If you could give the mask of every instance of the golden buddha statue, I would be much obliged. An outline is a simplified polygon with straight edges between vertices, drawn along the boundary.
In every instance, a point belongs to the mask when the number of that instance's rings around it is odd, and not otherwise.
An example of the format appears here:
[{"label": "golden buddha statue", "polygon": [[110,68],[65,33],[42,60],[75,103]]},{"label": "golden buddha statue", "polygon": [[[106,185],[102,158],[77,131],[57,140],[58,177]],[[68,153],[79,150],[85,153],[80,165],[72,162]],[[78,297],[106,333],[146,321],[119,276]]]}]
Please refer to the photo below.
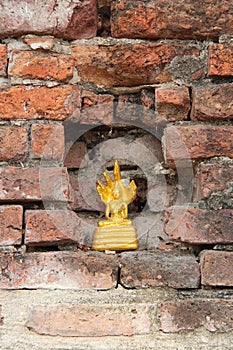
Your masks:
[{"label": "golden buddha statue", "polygon": [[106,220],[100,221],[94,233],[92,248],[99,251],[108,250],[112,250],[116,251],[123,250],[133,250],[138,248],[138,242],[135,229],[132,225],[132,221],[128,219],[128,206],[136,197],[136,186],[133,180],[130,182],[126,179],[121,178],[120,168],[117,159],[114,164],[114,180],[112,180],[108,173],[104,171],[104,177],[106,182],[106,186],[100,181],[98,181],[97,190],[100,197],[106,206],[105,214]]}]

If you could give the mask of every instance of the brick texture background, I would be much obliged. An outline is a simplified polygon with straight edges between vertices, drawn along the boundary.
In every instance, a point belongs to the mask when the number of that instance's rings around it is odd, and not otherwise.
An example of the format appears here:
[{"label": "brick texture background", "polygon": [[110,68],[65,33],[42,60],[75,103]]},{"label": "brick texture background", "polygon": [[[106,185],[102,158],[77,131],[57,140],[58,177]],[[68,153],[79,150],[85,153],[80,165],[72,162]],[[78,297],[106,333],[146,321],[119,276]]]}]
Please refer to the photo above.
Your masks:
[{"label": "brick texture background", "polygon": [[[0,4],[0,202],[0,319],[1,349],[24,350],[133,349],[194,349],[228,350],[232,348],[233,274],[233,159],[233,13],[230,1],[158,0],[137,1],[129,0],[39,1],[6,0]],[[123,177],[134,180],[137,186],[137,197],[129,207],[129,215],[137,231],[139,246],[136,252],[96,252],[92,250],[93,231],[104,216],[104,208],[96,191],[96,184],[106,168],[111,175],[115,158],[119,160]]]}]

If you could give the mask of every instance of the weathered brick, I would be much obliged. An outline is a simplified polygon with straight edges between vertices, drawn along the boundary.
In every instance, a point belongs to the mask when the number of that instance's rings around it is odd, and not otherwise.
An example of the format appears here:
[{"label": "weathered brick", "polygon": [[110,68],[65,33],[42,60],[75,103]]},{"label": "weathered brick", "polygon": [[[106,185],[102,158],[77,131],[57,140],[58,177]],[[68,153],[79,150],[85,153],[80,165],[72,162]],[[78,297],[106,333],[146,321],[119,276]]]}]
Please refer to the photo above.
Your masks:
[{"label": "weathered brick", "polygon": [[7,60],[7,52],[6,45],[2,44],[1,46],[0,44],[0,76],[6,76]]},{"label": "weathered brick", "polygon": [[26,289],[24,288],[37,289],[39,288],[46,289],[108,289],[116,286],[117,276],[117,257],[113,255],[107,255],[95,252],[88,252],[55,252],[19,254],[7,253],[0,253],[0,288],[9,289]]},{"label": "weathered brick", "polygon": [[192,244],[222,244],[233,243],[232,229],[233,225],[233,209],[225,209],[216,211],[197,209],[199,208],[175,207],[171,207],[166,211],[165,220],[165,231],[171,240],[185,242]]},{"label": "weathered brick", "polygon": [[132,0],[124,0],[120,1],[114,0],[112,3],[112,35],[116,37],[163,39],[173,38],[186,39],[216,39],[222,34],[232,34],[233,20],[233,11],[231,5],[228,1],[224,1],[218,0],[213,3],[207,0],[198,3],[194,0],[180,0],[173,2],[169,0],[156,0],[140,2],[136,2]]},{"label": "weathered brick", "polygon": [[121,122],[140,127],[141,126],[155,127],[154,99],[154,92],[146,89],[142,89],[140,93],[135,94],[119,95],[118,100],[116,111],[115,120]]},{"label": "weathered brick", "polygon": [[193,125],[174,126],[169,126],[165,129],[163,138],[164,152],[164,156],[168,163],[171,163],[189,159],[204,159],[219,156],[233,157],[233,126],[225,126],[221,125],[217,126],[207,125]]},{"label": "weathered brick", "polygon": [[87,158],[87,148],[85,143],[81,141],[77,142],[75,142],[70,145],[68,142],[68,144],[69,148],[67,150],[64,161],[64,166],[70,169],[71,168],[82,168],[86,166],[87,165],[87,161],[83,158],[86,156]]},{"label": "weathered brick", "polygon": [[20,119],[45,119],[64,120],[72,116],[74,117],[79,116],[80,108],[80,92],[79,87],[68,85],[66,86],[60,86],[49,88],[44,86],[40,87],[30,86],[15,86],[0,92],[0,118],[5,120]]},{"label": "weathered brick", "polygon": [[229,187],[233,177],[233,164],[229,163],[220,164],[216,163],[210,164],[202,164],[197,178],[198,184],[198,198],[203,199],[207,198],[212,194],[217,192],[226,190]]},{"label": "weathered brick", "polygon": [[23,168],[9,167],[0,169],[0,189],[1,187],[0,198],[0,202],[19,201],[25,201],[29,202],[38,201],[59,201],[66,202],[71,200],[68,172],[66,168]]},{"label": "weathered brick", "polygon": [[81,96],[82,106],[80,118],[80,122],[83,124],[111,124],[113,119],[113,106],[114,96],[106,94],[96,94],[90,91],[82,90]]},{"label": "weathered brick", "polygon": [[138,334],[146,334],[150,333],[150,326],[151,322],[149,317],[150,305],[148,304],[121,304],[115,305],[111,304],[89,305],[80,305],[58,304],[56,305],[37,305],[31,308],[27,325],[30,330],[40,334],[67,336],[85,337],[118,336],[130,336]]},{"label": "weathered brick", "polygon": [[187,120],[190,107],[190,99],[189,92],[188,88],[184,87],[174,87],[166,88],[162,87],[164,88],[159,88],[155,90],[155,102],[156,100],[155,108],[157,113],[156,116],[156,122],[161,124],[162,123],[166,123],[172,121]]},{"label": "weathered brick", "polygon": [[[70,40],[82,38],[86,38],[95,37],[97,30],[97,11],[96,0],[86,0],[77,2],[62,0],[55,4],[53,0],[44,0],[39,3],[29,0],[25,1],[19,0],[15,0],[11,1],[7,0],[1,6],[1,16],[2,20],[0,24],[0,29],[1,37],[8,37],[6,36],[18,37],[23,34],[31,33],[40,35],[43,34],[52,35]],[[27,9],[25,12],[25,6]]]},{"label": "weathered brick", "polygon": [[34,79],[51,80],[66,81],[72,78],[73,74],[74,63],[74,59],[69,55],[59,54],[41,51],[25,51],[13,50],[10,55],[8,73],[10,77],[19,77],[25,79]]},{"label": "weathered brick", "polygon": [[1,143],[0,152],[0,161],[10,161],[8,162],[15,161],[25,161],[28,155],[28,130],[26,127],[20,126],[0,126],[0,145]]},{"label": "weathered brick", "polygon": [[209,57],[208,74],[211,76],[221,76],[219,77],[232,76],[233,74],[233,45],[231,44],[213,44],[209,46]]},{"label": "weathered brick", "polygon": [[181,61],[189,56],[198,58],[201,52],[199,47],[193,44],[188,45],[168,43],[129,43],[122,41],[117,44],[110,44],[107,40],[101,45],[77,44],[71,46],[76,63],[75,64],[81,77],[81,82],[85,83],[93,83],[100,86],[133,86],[158,83],[163,83],[172,81],[173,74],[170,69],[170,64],[175,57]]},{"label": "weathered brick", "polygon": [[23,213],[23,207],[19,205],[12,205],[10,206],[0,206],[0,245],[8,245],[21,244],[22,238]]},{"label": "weathered brick", "polygon": [[37,124],[32,126],[31,135],[31,157],[36,158],[50,160],[62,160],[63,158],[65,144],[64,133],[64,127],[61,125],[43,125]]},{"label": "weathered brick", "polygon": [[233,268],[232,270],[233,262],[233,252],[227,251],[203,251],[201,254],[201,281],[202,285],[209,286],[216,286],[233,287]]},{"label": "weathered brick", "polygon": [[136,288],[154,286],[167,286],[180,289],[185,288],[195,288],[199,287],[199,281],[200,277],[199,268],[194,256],[180,253],[166,252],[156,252],[152,253],[148,252],[128,252],[121,255],[121,282],[123,286]]},{"label": "weathered brick", "polygon": [[32,49],[35,50],[41,49],[46,50],[50,50],[54,47],[54,43],[55,43],[54,37],[50,36],[51,37],[47,36],[41,37],[42,36],[31,35],[29,34],[22,38],[25,43]]},{"label": "weathered brick", "polygon": [[161,303],[160,302],[158,315],[160,322],[160,327],[163,332],[170,333],[178,332],[184,330],[192,330],[201,326],[211,332],[226,332],[231,330],[233,325],[232,315],[233,309],[233,303],[231,300],[209,299],[192,299],[193,300],[165,301]]},{"label": "weathered brick", "polygon": [[193,100],[191,114],[191,119],[204,121],[209,120],[224,120],[233,119],[233,106],[232,102],[233,98],[233,84],[224,83],[216,85],[212,84],[195,87],[194,86],[192,96]]},{"label": "weathered brick", "polygon": [[84,244],[84,235],[82,230],[80,221],[78,217],[73,211],[67,210],[27,210],[26,215],[25,243],[28,245],[51,245],[76,242],[80,244]]}]

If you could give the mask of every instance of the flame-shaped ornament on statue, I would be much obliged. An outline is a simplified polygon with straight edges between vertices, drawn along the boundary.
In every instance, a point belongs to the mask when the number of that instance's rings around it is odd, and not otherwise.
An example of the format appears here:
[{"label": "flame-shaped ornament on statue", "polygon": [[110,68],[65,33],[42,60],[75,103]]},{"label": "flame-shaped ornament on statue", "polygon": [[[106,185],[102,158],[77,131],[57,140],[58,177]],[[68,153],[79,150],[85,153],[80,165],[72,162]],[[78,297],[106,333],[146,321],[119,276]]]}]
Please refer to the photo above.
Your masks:
[{"label": "flame-shaped ornament on statue", "polygon": [[104,177],[106,182],[106,186],[100,181],[98,181],[97,190],[100,197],[106,206],[105,215],[106,219],[98,223],[98,227],[95,229],[94,234],[92,248],[98,251],[103,251],[108,250],[112,251],[133,250],[138,249],[138,242],[135,228],[133,226],[131,220],[128,219],[128,206],[136,197],[136,186],[133,180],[129,183],[129,181],[121,178],[120,168],[117,159],[114,164],[114,180],[112,180],[108,173],[104,171]]}]

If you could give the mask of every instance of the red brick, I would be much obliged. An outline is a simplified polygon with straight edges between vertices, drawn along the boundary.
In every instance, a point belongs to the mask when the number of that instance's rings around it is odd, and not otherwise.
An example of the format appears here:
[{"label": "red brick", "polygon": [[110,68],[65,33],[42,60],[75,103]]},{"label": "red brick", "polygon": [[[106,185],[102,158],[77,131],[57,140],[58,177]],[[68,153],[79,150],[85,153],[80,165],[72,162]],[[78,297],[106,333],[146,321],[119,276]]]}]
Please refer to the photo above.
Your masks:
[{"label": "red brick", "polygon": [[23,289],[27,288],[34,289],[80,289],[108,289],[116,286],[117,276],[117,257],[114,255],[107,255],[95,252],[49,252],[43,253],[38,253],[17,254],[7,253],[0,253],[1,278],[0,283],[0,288],[9,289]]},{"label": "red brick", "polygon": [[166,43],[126,43],[110,44],[107,40],[105,45],[76,44],[71,46],[76,63],[76,67],[81,77],[81,83],[93,83],[100,86],[133,86],[149,84],[162,83],[172,81],[172,71],[169,71],[170,65],[172,61],[175,57],[181,59],[188,56],[194,56],[198,58],[200,54],[200,49],[195,45],[189,45]]},{"label": "red brick", "polygon": [[81,142],[75,142],[68,148],[64,161],[64,166],[70,169],[71,168],[82,168],[86,166],[87,165],[87,161],[83,158],[86,156],[87,158],[87,148],[85,143],[80,141]]},{"label": "red brick", "polygon": [[142,89],[140,93],[134,94],[119,95],[118,99],[115,120],[121,122],[140,127],[141,126],[155,127],[154,98],[154,92],[144,89]]},{"label": "red brick", "polygon": [[31,202],[36,201],[59,201],[66,202],[71,200],[71,198],[68,174],[66,168],[23,168],[9,167],[0,169],[0,189],[1,187],[0,198],[0,202],[19,201]]},{"label": "red brick", "polygon": [[6,45],[2,44],[1,46],[0,44],[0,76],[6,76],[7,60],[7,52]]},{"label": "red brick", "polygon": [[[26,2],[22,0],[12,1],[6,0],[1,8],[1,18],[0,29],[1,37],[18,37],[23,34],[31,33],[41,35],[52,35],[70,40],[82,38],[90,38],[95,36],[97,31],[97,13],[96,0],[86,0],[77,2],[61,0],[55,4],[53,0],[47,0],[39,3],[28,0]],[[26,6],[27,11],[24,10]]]},{"label": "red brick", "polygon": [[229,163],[220,164],[216,163],[211,164],[202,164],[198,176],[198,198],[203,199],[207,198],[212,194],[216,192],[223,191],[230,187],[230,183],[232,182],[233,164]]},{"label": "red brick", "polygon": [[80,122],[83,124],[105,124],[107,125],[112,123],[113,117],[113,106],[114,96],[106,94],[96,94],[90,91],[83,90],[81,95],[82,101],[82,106],[80,118]]},{"label": "red brick", "polygon": [[67,81],[73,77],[74,59],[69,55],[59,54],[40,51],[23,51],[13,50],[10,55],[8,73],[10,77],[19,77],[25,79],[35,79],[50,80]]},{"label": "red brick", "polygon": [[200,276],[198,264],[193,255],[179,254],[171,252],[156,252],[152,253],[148,252],[128,252],[122,254],[121,261],[121,282],[124,287],[137,288],[155,286],[153,287],[166,286],[177,288],[199,288],[199,280]]},{"label": "red brick", "polygon": [[220,156],[233,157],[233,126],[225,126],[221,125],[217,126],[207,125],[193,125],[174,126],[169,126],[165,129],[163,138],[164,152],[164,156],[168,163],[178,162],[183,160],[192,159],[203,159]]},{"label": "red brick", "polygon": [[37,305],[31,308],[27,325],[30,330],[40,334],[83,337],[122,336],[130,336],[140,334],[146,334],[150,333],[150,319],[149,315],[150,307],[146,304],[121,304],[115,305],[111,304],[89,305],[82,305],[56,304],[54,305]]},{"label": "red brick", "polygon": [[0,145],[1,143],[0,152],[0,161],[10,161],[8,162],[15,161],[25,161],[28,155],[28,130],[26,127],[20,126],[0,126]]},{"label": "red brick", "polygon": [[233,268],[232,270],[233,262],[233,252],[227,251],[203,251],[201,254],[201,279],[202,285],[209,286],[216,286],[233,287]]},{"label": "red brick", "polygon": [[233,106],[232,102],[233,98],[233,84],[226,83],[215,85],[213,84],[200,86],[193,88],[193,93],[192,95],[193,99],[191,115],[191,120],[200,120],[202,121],[215,120],[219,121],[224,120],[233,119]]},{"label": "red brick", "polygon": [[0,206],[0,245],[8,245],[21,244],[22,240],[22,235],[23,213],[23,207],[19,205],[14,205],[10,206]]},{"label": "red brick", "polygon": [[211,76],[221,76],[219,77],[232,76],[233,74],[233,45],[231,44],[213,44],[209,46],[209,57],[208,74]]},{"label": "red brick", "polygon": [[233,303],[231,300],[209,299],[196,299],[192,298],[191,300],[169,301],[165,301],[160,304],[158,315],[160,322],[160,329],[166,333],[173,333],[185,330],[192,330],[201,326],[211,332],[226,332],[231,330],[233,325],[232,315],[233,309]]},{"label": "red brick", "polygon": [[184,242],[192,244],[232,244],[233,242],[232,230],[233,224],[233,209],[226,209],[214,211],[198,209],[198,208],[173,207],[168,209],[165,216],[165,231],[171,240]]},{"label": "red brick", "polygon": [[222,34],[232,34],[233,20],[233,13],[231,5],[228,1],[224,1],[218,0],[213,3],[209,1],[196,2],[195,0],[180,0],[173,2],[169,0],[157,0],[136,2],[132,0],[123,0],[119,1],[115,0],[112,3],[112,35],[116,37],[138,38],[163,39],[173,38],[186,39],[216,39]]},{"label": "red brick", "polygon": [[46,36],[44,37],[32,35],[29,34],[22,38],[22,39],[26,44],[30,46],[31,49],[35,50],[42,49],[46,50],[50,50],[54,47],[54,43],[55,43],[54,37],[50,36],[52,37]]},{"label": "red brick", "polygon": [[37,124],[32,126],[31,137],[31,157],[36,158],[50,160],[62,160],[63,158],[65,144],[64,133],[64,127],[61,125],[43,125]]},{"label": "red brick", "polygon": [[78,116],[80,111],[80,92],[79,87],[68,85],[66,86],[59,86],[51,88],[43,86],[39,87],[31,86],[15,86],[0,92],[0,116],[2,120],[23,119],[43,119],[64,120],[72,116]]},{"label": "red brick", "polygon": [[190,99],[189,92],[188,88],[184,87],[171,87],[169,88],[159,88],[155,90],[155,99],[156,103],[155,108],[157,113],[156,116],[156,122],[161,124],[162,123],[166,123],[172,121],[187,120],[190,107]]},{"label": "red brick", "polygon": [[97,32],[98,20],[97,5],[96,0],[84,0],[84,1],[76,3],[74,9],[71,19],[66,30],[64,38],[67,39],[74,39],[91,38],[96,36]]},{"label": "red brick", "polygon": [[80,244],[84,244],[84,236],[78,216],[73,211],[67,210],[27,210],[26,215],[25,243],[28,245],[51,245],[76,242]]}]

